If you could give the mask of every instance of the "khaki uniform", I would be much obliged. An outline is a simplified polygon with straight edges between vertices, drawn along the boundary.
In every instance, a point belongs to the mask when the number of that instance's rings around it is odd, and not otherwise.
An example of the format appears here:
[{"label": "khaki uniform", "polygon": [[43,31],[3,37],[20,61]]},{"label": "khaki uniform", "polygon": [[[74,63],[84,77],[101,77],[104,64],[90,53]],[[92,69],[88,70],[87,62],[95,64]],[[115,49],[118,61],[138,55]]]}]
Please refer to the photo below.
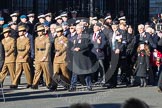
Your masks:
[{"label": "khaki uniform", "polygon": [[[51,82],[50,74],[52,65],[51,62],[50,51],[51,47],[49,37],[43,36],[39,37],[36,37],[35,42],[35,73],[33,81],[33,85],[37,85],[40,78],[40,76],[43,70],[44,77],[45,75],[46,86],[48,86]],[[45,60],[44,61],[40,61],[44,58],[45,56]]]},{"label": "khaki uniform", "polygon": [[[29,57],[30,43],[28,38],[26,37],[22,37],[24,38],[19,37],[17,40],[17,50],[18,54],[16,60],[16,67],[15,78],[12,84],[15,85],[17,85],[17,82],[20,77],[20,76],[22,72],[22,70],[24,70],[26,78],[28,85],[31,85],[32,81],[31,80],[31,76],[29,62]],[[24,58],[19,58],[21,56]]]},{"label": "khaki uniform", "polygon": [[55,55],[53,67],[54,69],[54,74],[61,72],[59,71],[61,70],[63,76],[69,80],[70,80],[70,77],[67,69],[66,56],[67,50],[66,52],[67,48],[67,44],[68,40],[65,36],[62,35],[62,36],[56,38],[54,44],[56,53],[57,53],[60,55],[58,56]]},{"label": "khaki uniform", "polygon": [[15,75],[15,51],[14,53],[15,49],[15,40],[13,38],[9,37],[6,39],[5,37],[2,41],[2,43],[4,47],[5,55],[7,54],[7,56],[5,56],[5,59],[4,64],[2,68],[2,70],[0,74],[0,80],[3,81],[4,81],[5,77],[6,78],[8,71],[9,71],[11,79],[11,82],[13,82]]}]

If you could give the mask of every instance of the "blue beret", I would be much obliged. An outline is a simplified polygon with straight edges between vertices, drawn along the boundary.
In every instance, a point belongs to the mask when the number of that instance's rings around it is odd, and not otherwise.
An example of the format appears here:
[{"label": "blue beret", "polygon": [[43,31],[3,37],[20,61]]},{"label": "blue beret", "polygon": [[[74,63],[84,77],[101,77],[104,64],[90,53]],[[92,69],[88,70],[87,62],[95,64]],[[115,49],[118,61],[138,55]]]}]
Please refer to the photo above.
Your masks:
[{"label": "blue beret", "polygon": [[4,18],[2,17],[0,17],[0,21],[4,21]]},{"label": "blue beret", "polygon": [[8,24],[4,24],[3,27],[4,28],[6,28],[10,26]]},{"label": "blue beret", "polygon": [[22,19],[23,18],[27,18],[27,16],[25,15],[21,15],[20,18]]}]

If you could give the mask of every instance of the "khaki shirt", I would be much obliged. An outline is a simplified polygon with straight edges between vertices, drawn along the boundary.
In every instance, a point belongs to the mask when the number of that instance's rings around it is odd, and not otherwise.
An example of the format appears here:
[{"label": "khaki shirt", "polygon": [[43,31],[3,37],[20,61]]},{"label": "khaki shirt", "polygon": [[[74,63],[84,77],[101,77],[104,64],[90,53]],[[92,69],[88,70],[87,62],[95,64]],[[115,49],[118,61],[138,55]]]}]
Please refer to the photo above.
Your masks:
[{"label": "khaki shirt", "polygon": [[67,46],[68,40],[65,36],[60,36],[62,37],[56,37],[54,44],[56,53],[60,54],[58,55],[60,56],[55,56],[54,61],[54,63],[65,63],[67,50]]},{"label": "khaki shirt", "polygon": [[13,38],[9,37],[6,39],[5,37],[2,41],[2,43],[4,47],[5,55],[8,54],[8,56],[5,56],[5,62],[3,63],[10,63],[15,62],[15,40]]},{"label": "khaki shirt", "polygon": [[[27,62],[27,61],[29,57],[30,43],[29,39],[27,37],[19,38],[21,37],[17,38],[17,50],[18,54],[16,60],[16,62]],[[18,57],[22,56],[23,58],[22,59]]]},{"label": "khaki shirt", "polygon": [[40,36],[36,37],[35,42],[35,61],[37,62],[42,60],[44,56],[45,58],[44,62],[45,61],[51,61],[50,52],[51,50],[50,49],[51,47],[49,37],[44,36],[38,37]]}]

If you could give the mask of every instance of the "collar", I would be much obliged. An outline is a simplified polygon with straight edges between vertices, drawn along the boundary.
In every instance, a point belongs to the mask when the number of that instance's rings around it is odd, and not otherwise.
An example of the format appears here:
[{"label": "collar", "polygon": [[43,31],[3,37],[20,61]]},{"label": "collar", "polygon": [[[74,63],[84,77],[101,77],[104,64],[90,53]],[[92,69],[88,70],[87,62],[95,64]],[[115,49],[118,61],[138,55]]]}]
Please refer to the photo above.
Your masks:
[{"label": "collar", "polygon": [[25,37],[27,37],[29,33],[27,33],[26,32]]}]

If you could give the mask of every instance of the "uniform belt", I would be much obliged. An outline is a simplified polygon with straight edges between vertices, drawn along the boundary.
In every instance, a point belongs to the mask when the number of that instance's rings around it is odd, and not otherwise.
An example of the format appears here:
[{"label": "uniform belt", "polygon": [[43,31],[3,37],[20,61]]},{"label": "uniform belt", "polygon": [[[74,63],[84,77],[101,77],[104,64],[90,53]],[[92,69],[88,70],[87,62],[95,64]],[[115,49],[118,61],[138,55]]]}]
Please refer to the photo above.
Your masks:
[{"label": "uniform belt", "polygon": [[59,50],[55,50],[55,52],[59,52]]},{"label": "uniform belt", "polygon": [[46,49],[44,48],[37,48],[37,51],[44,51]]},{"label": "uniform belt", "polygon": [[18,49],[18,51],[21,51],[19,52],[24,51],[25,51],[25,49]]}]

